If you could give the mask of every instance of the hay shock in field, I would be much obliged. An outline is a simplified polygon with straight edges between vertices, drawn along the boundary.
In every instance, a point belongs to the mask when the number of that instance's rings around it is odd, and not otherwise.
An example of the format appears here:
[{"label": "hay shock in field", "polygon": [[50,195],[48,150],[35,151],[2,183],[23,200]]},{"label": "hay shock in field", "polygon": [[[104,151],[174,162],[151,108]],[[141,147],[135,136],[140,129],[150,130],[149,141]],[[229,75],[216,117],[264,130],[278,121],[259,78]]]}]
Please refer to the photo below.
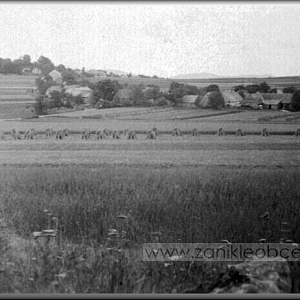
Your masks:
[{"label": "hay shock in field", "polygon": [[199,132],[198,132],[197,128],[194,128],[191,133],[192,136],[198,136]]},{"label": "hay shock in field", "polygon": [[172,132],[172,136],[182,136],[181,131],[179,128],[174,128]]},{"label": "hay shock in field", "polygon": [[54,131],[50,128],[48,128],[45,130],[45,134],[47,138],[50,137],[52,137],[54,135]]},{"label": "hay shock in field", "polygon": [[3,131],[1,129],[0,134],[0,139],[3,140],[5,139],[5,135]]},{"label": "hay shock in field", "polygon": [[65,130],[61,130],[56,132],[56,139],[60,139],[61,140],[65,137],[69,135],[68,130],[69,129],[63,129]]},{"label": "hay shock in field", "polygon": [[96,139],[104,139],[105,137],[105,135],[102,130],[98,130],[96,133]]},{"label": "hay shock in field", "polygon": [[156,136],[159,136],[160,134],[157,128],[155,127],[153,127],[152,131],[155,132]]},{"label": "hay shock in field", "polygon": [[157,137],[156,132],[152,130],[148,131],[146,138],[147,139],[156,139]]},{"label": "hay shock in field", "polygon": [[11,133],[13,140],[15,140],[20,139],[18,140],[22,139],[21,134],[19,133],[20,132],[14,129],[12,129]]},{"label": "hay shock in field", "polygon": [[128,134],[128,139],[136,139],[137,138],[136,133],[135,131],[130,131]]},{"label": "hay shock in field", "polygon": [[113,131],[112,136],[113,139],[120,139],[120,135],[118,131]]},{"label": "hay shock in field", "polygon": [[226,135],[225,132],[222,127],[220,127],[217,132],[217,135],[220,136],[225,136]]},{"label": "hay shock in field", "polygon": [[24,139],[28,139],[27,140],[31,139],[35,139],[35,138],[37,134],[36,130],[34,128],[30,128],[32,129],[26,131],[24,135]]},{"label": "hay shock in field", "polygon": [[243,130],[239,128],[236,132],[236,136],[245,136],[245,134]]},{"label": "hay shock in field", "polygon": [[267,128],[263,128],[261,134],[263,136],[264,136],[268,137],[269,135],[268,129]]},{"label": "hay shock in field", "polygon": [[84,129],[82,132],[82,139],[86,140],[90,138],[91,138],[91,133],[89,129]]},{"label": "hay shock in field", "polygon": [[112,133],[109,129],[105,128],[103,131],[104,135],[106,136],[110,136]]}]

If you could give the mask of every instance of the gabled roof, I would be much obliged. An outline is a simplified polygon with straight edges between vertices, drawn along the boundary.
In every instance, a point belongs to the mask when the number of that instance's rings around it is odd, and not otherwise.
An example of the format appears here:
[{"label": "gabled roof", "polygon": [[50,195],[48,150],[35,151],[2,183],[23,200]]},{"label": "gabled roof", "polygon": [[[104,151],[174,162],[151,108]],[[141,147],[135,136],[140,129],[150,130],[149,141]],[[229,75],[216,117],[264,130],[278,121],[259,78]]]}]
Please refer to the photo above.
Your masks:
[{"label": "gabled roof", "polygon": [[207,92],[199,102],[198,105],[201,107],[208,107],[209,105],[209,97],[212,92]]},{"label": "gabled roof", "polygon": [[265,100],[264,98],[263,103],[263,104],[268,105],[276,105],[280,104],[282,100],[278,99]]},{"label": "gabled roof", "polygon": [[199,96],[200,95],[187,95],[183,97],[182,96],[181,102],[184,103],[188,103],[192,104],[195,103],[195,102]]},{"label": "gabled roof", "polygon": [[[286,104],[290,104],[292,99],[293,94],[291,93],[284,93],[280,94],[276,93],[261,93],[262,99],[263,97],[263,101],[265,104],[265,101],[271,101],[271,100],[275,102],[275,101],[279,101],[278,104],[281,102],[282,103]],[[273,104],[268,104],[271,105]]]},{"label": "gabled roof", "polygon": [[88,97],[91,95],[92,91],[90,88],[86,87],[72,87],[67,89],[66,89],[65,93],[69,94],[75,97],[77,96]]},{"label": "gabled roof", "polygon": [[225,90],[221,92],[222,94],[226,105],[231,106],[232,106],[236,107],[241,106],[241,101],[243,100],[242,96],[237,93],[237,92],[230,90]]},{"label": "gabled roof", "polygon": [[50,97],[52,92],[57,91],[57,92],[61,92],[62,90],[63,89],[59,86],[52,86],[48,88],[46,92],[46,96]]}]

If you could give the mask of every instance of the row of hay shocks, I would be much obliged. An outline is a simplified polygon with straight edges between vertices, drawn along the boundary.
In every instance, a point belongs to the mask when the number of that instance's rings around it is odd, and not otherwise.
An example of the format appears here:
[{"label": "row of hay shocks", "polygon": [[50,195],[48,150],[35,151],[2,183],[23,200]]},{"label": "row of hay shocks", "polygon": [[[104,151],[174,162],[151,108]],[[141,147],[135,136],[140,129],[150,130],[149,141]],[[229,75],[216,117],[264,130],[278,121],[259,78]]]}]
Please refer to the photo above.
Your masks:
[{"label": "row of hay shocks", "polygon": [[[24,132],[23,138],[19,131],[12,129],[11,134],[13,140],[19,140],[23,139],[32,140],[37,136],[37,131],[33,128]],[[110,136],[114,139],[121,139],[121,131],[111,130],[105,128],[104,130],[100,130],[96,131],[96,139],[103,139]],[[47,138],[54,136],[56,140],[61,140],[70,135],[68,129],[59,130],[55,132],[55,131],[49,128],[45,130],[46,139]],[[159,130],[155,127],[146,133],[146,139],[156,139],[159,135]],[[136,139],[137,135],[136,131],[132,130],[125,129],[122,134],[129,139]],[[86,141],[92,137],[92,132],[88,129],[84,129],[81,133],[81,138]],[[172,136],[182,136],[182,132],[179,128],[175,128],[171,132]],[[221,126],[217,131],[217,136],[226,136],[226,133]],[[240,128],[235,131],[235,136],[245,136],[245,132]],[[267,128],[263,128],[260,135],[268,137],[270,134]],[[200,134],[197,128],[193,128],[191,132],[191,136],[197,136]],[[5,135],[3,131],[0,131],[0,139],[5,140]],[[300,128],[295,130],[294,136],[300,136]]]},{"label": "row of hay shocks", "polygon": [[[24,139],[27,140],[31,140],[35,139],[38,133],[37,132],[34,128],[32,128],[30,129],[25,131],[23,137],[19,130],[13,129],[10,131],[13,140],[20,140]],[[68,129],[59,130],[55,132],[51,129],[46,129],[45,133],[46,135],[46,137],[55,136],[56,139],[63,139],[64,137],[69,135],[69,133]],[[0,131],[0,139],[4,140],[5,138],[5,133],[2,131]]]}]

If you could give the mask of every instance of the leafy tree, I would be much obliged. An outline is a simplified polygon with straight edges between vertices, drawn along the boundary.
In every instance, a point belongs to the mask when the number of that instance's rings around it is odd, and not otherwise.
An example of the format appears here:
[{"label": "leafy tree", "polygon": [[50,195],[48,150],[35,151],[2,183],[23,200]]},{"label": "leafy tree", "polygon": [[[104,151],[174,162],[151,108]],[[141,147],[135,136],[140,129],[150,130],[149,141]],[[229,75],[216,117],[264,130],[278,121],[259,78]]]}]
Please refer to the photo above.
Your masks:
[{"label": "leafy tree", "polygon": [[64,93],[62,92],[56,91],[52,91],[50,95],[51,95],[52,103],[53,107],[61,107],[62,105],[62,101]]},{"label": "leafy tree", "polygon": [[42,56],[41,55],[37,61],[37,66],[41,69],[42,73],[42,75],[45,75],[51,72],[55,67],[51,60],[49,58]]},{"label": "leafy tree", "polygon": [[260,89],[259,85],[248,85],[246,86],[245,87],[246,91],[251,94],[252,94],[256,93],[260,91]]},{"label": "leafy tree", "polygon": [[238,86],[234,86],[233,88],[235,92],[239,92],[241,90],[245,91],[243,90],[245,90],[245,86],[243,85],[236,85]]},{"label": "leafy tree", "polygon": [[145,90],[144,94],[144,98],[148,100],[151,99],[155,100],[159,98],[161,96],[160,87],[156,85],[150,85],[152,86],[147,86],[149,87]]},{"label": "leafy tree", "polygon": [[96,102],[101,99],[112,101],[114,96],[119,88],[120,88],[120,86],[117,81],[112,81],[109,79],[105,79],[107,80],[99,81],[94,87],[94,97],[96,101]]},{"label": "leafy tree", "polygon": [[134,84],[129,86],[129,88],[132,92],[133,101],[133,105],[135,105],[142,101],[144,96],[143,91],[145,89],[145,85],[142,83],[138,84]]},{"label": "leafy tree", "polygon": [[211,94],[209,96],[209,106],[214,109],[219,109],[225,106],[225,101],[223,96],[222,93],[218,92],[211,92]]},{"label": "leafy tree", "polygon": [[298,88],[293,94],[291,102],[292,110],[297,111],[299,111],[300,109],[300,91]]},{"label": "leafy tree", "polygon": [[289,86],[291,87],[286,87],[283,89],[283,93],[294,93],[297,89],[293,86]]},{"label": "leafy tree", "polygon": [[31,59],[30,55],[26,54],[23,56],[23,60],[26,65],[30,65],[31,63]]},{"label": "leafy tree", "polygon": [[278,93],[277,88],[273,88],[269,90],[268,93],[277,93],[277,91]]},{"label": "leafy tree", "polygon": [[61,64],[59,65],[55,68],[55,69],[61,73],[62,74],[63,74],[67,71],[66,67],[62,64]]},{"label": "leafy tree", "polygon": [[219,86],[215,84],[212,84],[207,87],[206,88],[206,92],[220,92],[219,87]]},{"label": "leafy tree", "polygon": [[36,101],[34,105],[35,113],[38,115],[43,115],[47,114],[47,108],[46,104],[44,100],[44,96],[40,95],[36,97]]},{"label": "leafy tree", "polygon": [[187,92],[184,84],[182,84],[174,81],[172,82],[171,82],[169,90],[167,94],[165,94],[166,99],[167,99],[173,102],[173,103],[175,107],[183,96],[187,95]]},{"label": "leafy tree", "polygon": [[259,92],[264,93],[269,93],[270,89],[270,87],[266,82],[262,82],[259,86]]},{"label": "leafy tree", "polygon": [[36,85],[40,94],[43,95],[45,95],[47,90],[48,90],[48,88],[54,85],[55,85],[55,82],[54,84],[50,75],[49,78],[50,76],[49,80],[44,79],[44,80],[40,78],[37,78],[36,83]]},{"label": "leafy tree", "polygon": [[72,73],[68,72],[64,74],[63,77],[63,82],[66,82],[67,85],[72,85],[76,84],[75,76]]}]

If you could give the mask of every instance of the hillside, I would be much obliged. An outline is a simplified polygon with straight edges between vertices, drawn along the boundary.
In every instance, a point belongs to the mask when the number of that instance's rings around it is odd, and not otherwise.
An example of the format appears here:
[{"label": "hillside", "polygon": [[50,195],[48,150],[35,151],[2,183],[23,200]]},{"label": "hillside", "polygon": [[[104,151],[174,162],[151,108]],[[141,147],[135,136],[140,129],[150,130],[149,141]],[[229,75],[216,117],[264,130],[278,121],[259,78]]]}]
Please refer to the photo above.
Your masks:
[{"label": "hillside", "polygon": [[215,78],[219,78],[221,77],[215,74],[210,73],[206,73],[202,72],[204,73],[195,73],[183,74],[177,75],[171,78],[174,79],[208,79]]},{"label": "hillside", "polygon": [[8,75],[4,75],[0,77],[0,102],[18,102],[33,103],[35,100],[35,91],[36,87],[35,83],[37,76],[30,76]]}]

